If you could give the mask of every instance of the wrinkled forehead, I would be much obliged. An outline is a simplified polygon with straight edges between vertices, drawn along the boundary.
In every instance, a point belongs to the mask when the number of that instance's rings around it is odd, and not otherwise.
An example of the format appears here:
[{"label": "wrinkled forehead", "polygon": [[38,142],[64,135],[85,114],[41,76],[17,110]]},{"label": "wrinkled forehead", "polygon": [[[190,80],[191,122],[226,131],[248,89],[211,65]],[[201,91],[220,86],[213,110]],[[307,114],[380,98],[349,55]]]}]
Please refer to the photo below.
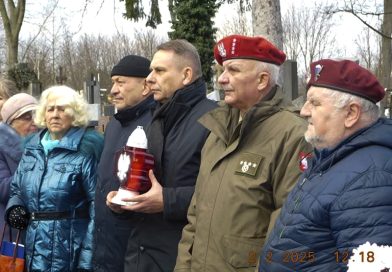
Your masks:
[{"label": "wrinkled forehead", "polygon": [[47,107],[60,106],[69,106],[71,103],[73,99],[70,97],[65,95],[63,96],[58,95],[54,94],[50,94],[47,99],[47,103],[46,105]]},{"label": "wrinkled forehead", "polygon": [[239,58],[237,59],[233,59],[225,60],[222,64],[223,67],[225,68],[229,66],[238,67],[249,68],[253,68],[258,65],[260,65],[261,62],[256,60],[250,59]]},{"label": "wrinkled forehead", "polygon": [[334,95],[338,91],[323,87],[313,86],[311,86],[308,90],[306,95],[307,99],[315,99],[329,102],[334,100],[333,97],[333,93]]}]

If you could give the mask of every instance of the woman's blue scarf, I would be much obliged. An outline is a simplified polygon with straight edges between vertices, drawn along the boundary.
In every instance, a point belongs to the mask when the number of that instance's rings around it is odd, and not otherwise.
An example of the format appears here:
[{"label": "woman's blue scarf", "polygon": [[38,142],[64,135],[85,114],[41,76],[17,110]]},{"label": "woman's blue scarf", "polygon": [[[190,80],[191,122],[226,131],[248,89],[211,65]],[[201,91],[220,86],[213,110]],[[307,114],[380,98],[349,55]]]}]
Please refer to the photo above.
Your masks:
[{"label": "woman's blue scarf", "polygon": [[58,145],[60,141],[58,140],[52,140],[50,137],[49,131],[46,131],[46,132],[42,138],[41,141],[41,143],[43,146],[46,157],[50,151],[54,149]]}]

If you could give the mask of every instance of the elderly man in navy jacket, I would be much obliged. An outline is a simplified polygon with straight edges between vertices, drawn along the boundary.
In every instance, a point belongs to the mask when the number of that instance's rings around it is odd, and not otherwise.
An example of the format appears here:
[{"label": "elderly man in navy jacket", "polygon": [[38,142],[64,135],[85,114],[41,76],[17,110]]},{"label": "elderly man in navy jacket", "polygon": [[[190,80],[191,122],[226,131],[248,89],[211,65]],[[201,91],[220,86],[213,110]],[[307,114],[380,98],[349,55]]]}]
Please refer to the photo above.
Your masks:
[{"label": "elderly man in navy jacket", "polygon": [[[376,103],[384,97],[385,91],[374,75],[353,61],[324,59],[311,64],[311,77],[307,85],[307,100],[300,113],[308,120],[308,128],[305,134],[306,140],[313,145],[315,154],[308,169],[303,175],[294,189],[289,195],[275,226],[262,252],[259,271],[337,271],[347,271],[347,264],[353,249],[367,242],[383,245],[392,245],[392,137],[392,121],[379,117],[379,109]],[[365,252],[364,262],[374,261],[378,256],[367,258],[369,252]]]},{"label": "elderly man in navy jacket", "polygon": [[94,253],[94,271],[100,272],[113,271],[120,272],[124,271],[124,258],[126,250],[128,237],[133,229],[133,214],[129,212],[119,213],[112,212],[106,204],[106,200],[108,193],[119,188],[120,183],[115,173],[116,152],[124,147],[131,133],[139,126],[147,127],[152,118],[152,111],[155,106],[155,103],[145,83],[145,79],[149,73],[150,60],[141,56],[133,55],[129,55],[122,58],[113,68],[111,72],[112,86],[110,92],[111,102],[116,107],[117,112],[110,121],[107,126],[105,132],[104,147],[98,169],[98,177],[95,200],[95,225],[94,236],[95,240]]}]

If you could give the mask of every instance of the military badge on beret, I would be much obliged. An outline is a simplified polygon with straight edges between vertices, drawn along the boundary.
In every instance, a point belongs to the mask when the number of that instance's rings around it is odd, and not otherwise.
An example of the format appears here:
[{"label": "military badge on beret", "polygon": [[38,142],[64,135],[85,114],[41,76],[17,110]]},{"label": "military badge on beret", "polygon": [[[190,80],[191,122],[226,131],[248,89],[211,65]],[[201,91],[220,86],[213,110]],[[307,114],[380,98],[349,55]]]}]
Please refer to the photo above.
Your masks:
[{"label": "military badge on beret", "polygon": [[315,62],[311,63],[310,68],[311,75],[306,88],[308,90],[312,86],[328,88],[334,90],[347,93],[361,97],[375,103],[383,99],[385,92],[384,88],[373,73],[359,65],[356,61],[345,60],[321,59]]},{"label": "military badge on beret", "polygon": [[266,39],[262,37],[252,37],[240,35],[230,35],[218,41],[214,48],[214,56],[218,64],[222,65],[223,62],[230,59],[251,59],[274,64],[279,66],[282,65],[286,58],[285,53],[279,49],[273,44]]},{"label": "military badge on beret", "polygon": [[317,81],[320,76],[320,74],[323,68],[323,66],[319,64],[317,64],[314,69],[315,69],[314,73],[315,75],[315,79],[313,80]]},{"label": "military badge on beret", "polygon": [[224,45],[221,41],[221,43],[219,43],[217,47],[218,47],[218,49],[220,56],[224,58],[225,56],[226,58],[226,51],[224,47]]}]

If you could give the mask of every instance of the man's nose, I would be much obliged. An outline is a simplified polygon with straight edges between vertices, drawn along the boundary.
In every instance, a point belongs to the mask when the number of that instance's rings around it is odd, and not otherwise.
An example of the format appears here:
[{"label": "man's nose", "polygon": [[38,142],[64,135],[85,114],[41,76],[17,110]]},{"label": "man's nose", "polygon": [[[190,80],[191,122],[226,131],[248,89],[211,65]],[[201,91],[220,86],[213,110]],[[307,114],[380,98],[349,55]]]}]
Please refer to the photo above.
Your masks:
[{"label": "man's nose", "polygon": [[146,77],[146,85],[150,87],[149,84],[153,84],[155,82],[154,79],[153,75],[153,71],[149,72],[151,73]]},{"label": "man's nose", "polygon": [[304,105],[302,107],[300,111],[300,115],[304,117],[304,116],[308,116],[310,115],[309,104],[310,104],[307,100]]},{"label": "man's nose", "polygon": [[112,95],[117,94],[119,92],[117,87],[116,84],[113,84],[112,89],[111,87],[110,94]]},{"label": "man's nose", "polygon": [[228,79],[226,75],[226,73],[224,70],[218,78],[218,83],[220,84],[224,84],[228,83]]}]

